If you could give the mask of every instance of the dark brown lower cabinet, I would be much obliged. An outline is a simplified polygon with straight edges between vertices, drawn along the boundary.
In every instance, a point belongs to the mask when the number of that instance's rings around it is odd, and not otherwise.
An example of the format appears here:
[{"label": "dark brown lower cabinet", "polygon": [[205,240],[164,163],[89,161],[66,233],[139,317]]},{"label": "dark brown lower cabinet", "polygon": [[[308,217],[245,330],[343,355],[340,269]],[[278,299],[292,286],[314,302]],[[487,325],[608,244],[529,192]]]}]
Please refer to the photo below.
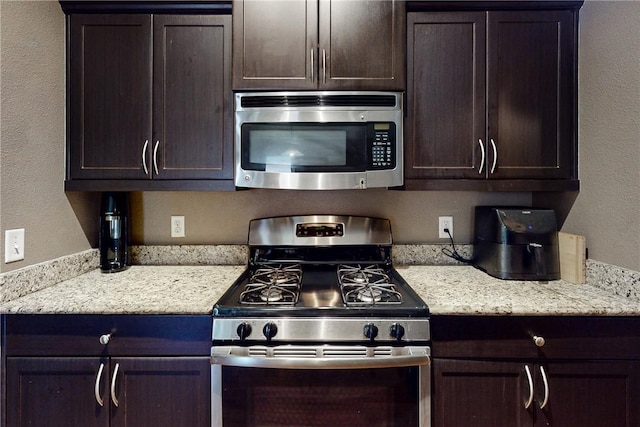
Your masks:
[{"label": "dark brown lower cabinet", "polygon": [[556,316],[433,316],[431,320],[433,366],[432,403],[433,427],[636,427],[640,425],[640,317]]},{"label": "dark brown lower cabinet", "polygon": [[3,371],[4,408],[7,426],[17,427],[211,427],[211,374],[210,355],[211,315],[4,315],[4,335],[2,348],[6,357]]},{"label": "dark brown lower cabinet", "polygon": [[10,426],[36,426],[40,427],[69,426],[95,427],[102,426],[121,427],[168,426],[210,426],[210,361],[208,357],[136,357],[103,359],[78,357],[10,357],[7,362],[7,421]]},{"label": "dark brown lower cabinet", "polygon": [[[596,427],[608,426],[629,427],[639,426],[638,409],[640,377],[640,362],[609,361],[605,362],[554,362],[539,364],[525,362],[434,359],[433,415],[435,427],[463,427],[467,426],[482,427],[523,427],[527,426]],[[527,367],[533,380],[529,389]],[[542,376],[547,377],[547,388]]]}]

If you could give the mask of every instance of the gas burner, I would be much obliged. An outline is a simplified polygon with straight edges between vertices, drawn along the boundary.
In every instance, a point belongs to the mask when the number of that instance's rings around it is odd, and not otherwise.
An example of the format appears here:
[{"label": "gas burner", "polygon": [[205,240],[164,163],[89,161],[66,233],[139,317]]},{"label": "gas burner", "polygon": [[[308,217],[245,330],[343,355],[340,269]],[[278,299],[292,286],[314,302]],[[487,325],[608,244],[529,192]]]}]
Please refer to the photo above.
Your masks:
[{"label": "gas burner", "polygon": [[376,265],[365,266],[357,265],[339,265],[337,272],[343,300],[347,306],[354,305],[398,304],[402,303],[402,297],[401,293],[397,291],[390,278],[383,268]]},{"label": "gas burner", "polygon": [[282,305],[294,305],[298,300],[300,286],[302,278],[302,271],[299,264],[293,264],[291,265],[284,265],[273,266],[267,265],[256,268],[240,296],[239,300],[240,304],[267,305],[275,304]]}]

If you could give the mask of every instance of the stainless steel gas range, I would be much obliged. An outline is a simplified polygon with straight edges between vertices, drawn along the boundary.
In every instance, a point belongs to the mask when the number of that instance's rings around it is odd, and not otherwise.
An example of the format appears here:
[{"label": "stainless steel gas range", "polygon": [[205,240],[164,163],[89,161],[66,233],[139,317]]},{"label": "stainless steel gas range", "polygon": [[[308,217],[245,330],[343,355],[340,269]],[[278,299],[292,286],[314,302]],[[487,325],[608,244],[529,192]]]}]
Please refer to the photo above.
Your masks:
[{"label": "stainless steel gas range", "polygon": [[393,267],[391,260],[392,235],[389,221],[385,219],[353,216],[312,215],[265,218],[251,221],[249,227],[249,262],[246,270],[214,306],[212,342],[212,418],[214,426],[322,426],[333,425],[356,426],[430,426],[430,336],[428,307]]}]

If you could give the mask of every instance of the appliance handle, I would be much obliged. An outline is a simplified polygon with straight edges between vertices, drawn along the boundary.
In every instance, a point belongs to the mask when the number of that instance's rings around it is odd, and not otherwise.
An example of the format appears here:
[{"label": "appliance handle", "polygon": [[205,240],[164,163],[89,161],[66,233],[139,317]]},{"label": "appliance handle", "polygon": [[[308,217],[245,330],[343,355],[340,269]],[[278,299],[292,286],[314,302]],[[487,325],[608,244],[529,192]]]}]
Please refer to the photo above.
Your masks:
[{"label": "appliance handle", "polygon": [[326,49],[322,49],[322,60],[323,78],[322,83],[325,84],[326,84]]},{"label": "appliance handle", "polygon": [[232,347],[213,347],[211,361],[213,365],[229,366],[251,368],[296,369],[369,369],[416,366],[429,365],[431,361],[429,347],[409,347],[403,349],[405,354],[385,356],[317,357],[310,353],[306,356],[254,356],[233,354],[238,350],[243,353],[247,348],[231,346]]},{"label": "appliance handle", "polygon": [[316,49],[312,48],[310,50],[310,74],[311,80],[313,83],[314,79],[314,50]]}]

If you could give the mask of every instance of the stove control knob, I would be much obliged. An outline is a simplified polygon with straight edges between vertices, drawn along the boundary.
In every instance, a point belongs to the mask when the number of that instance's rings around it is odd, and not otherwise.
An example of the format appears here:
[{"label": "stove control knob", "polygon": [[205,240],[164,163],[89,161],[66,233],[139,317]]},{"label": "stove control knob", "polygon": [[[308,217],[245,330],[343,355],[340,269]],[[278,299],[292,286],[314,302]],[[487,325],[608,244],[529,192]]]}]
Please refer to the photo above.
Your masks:
[{"label": "stove control knob", "polygon": [[372,341],[377,337],[378,333],[378,327],[371,323],[370,323],[366,325],[365,324],[363,331],[365,337]]},{"label": "stove control knob", "polygon": [[263,334],[269,342],[272,338],[276,336],[278,330],[276,324],[272,322],[268,322],[263,328]]},{"label": "stove control knob", "polygon": [[251,333],[252,331],[251,325],[245,322],[244,322],[239,325],[238,326],[236,330],[238,336],[242,341],[246,340]]},{"label": "stove control knob", "polygon": [[390,328],[389,332],[391,337],[398,341],[402,340],[405,334],[405,328],[401,325],[397,323],[395,323],[390,326]]}]

